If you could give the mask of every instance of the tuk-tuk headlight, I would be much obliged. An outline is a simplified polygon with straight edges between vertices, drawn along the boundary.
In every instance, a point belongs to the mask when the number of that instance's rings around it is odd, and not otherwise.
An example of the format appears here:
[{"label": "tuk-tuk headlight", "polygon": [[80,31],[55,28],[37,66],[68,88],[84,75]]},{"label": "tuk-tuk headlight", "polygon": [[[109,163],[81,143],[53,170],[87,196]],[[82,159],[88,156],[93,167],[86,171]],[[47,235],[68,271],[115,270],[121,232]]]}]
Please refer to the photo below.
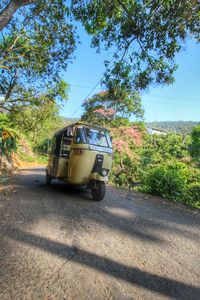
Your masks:
[{"label": "tuk-tuk headlight", "polygon": [[103,176],[107,176],[108,174],[108,170],[106,169],[102,169],[101,172],[102,177]]}]

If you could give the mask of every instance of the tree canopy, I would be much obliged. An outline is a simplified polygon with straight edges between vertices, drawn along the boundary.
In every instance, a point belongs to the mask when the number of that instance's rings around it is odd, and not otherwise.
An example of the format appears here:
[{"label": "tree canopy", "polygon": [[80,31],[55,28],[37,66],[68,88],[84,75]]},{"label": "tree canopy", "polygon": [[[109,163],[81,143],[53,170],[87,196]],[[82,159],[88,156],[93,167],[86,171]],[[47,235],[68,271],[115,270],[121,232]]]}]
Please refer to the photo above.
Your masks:
[{"label": "tree canopy", "polygon": [[52,137],[52,133],[65,125],[63,120],[59,115],[59,111],[60,107],[56,99],[68,96],[63,94],[66,93],[66,89],[63,90],[61,85],[60,89],[54,90],[46,90],[44,94],[39,95],[36,99],[31,99],[29,105],[25,106],[24,103],[20,105],[19,103],[11,110],[6,113],[0,113],[0,129],[2,128],[6,129],[11,128],[18,132],[20,139],[25,138],[35,151],[40,151],[45,154],[47,150],[48,140]]},{"label": "tree canopy", "polygon": [[15,112],[11,112],[9,116],[10,122],[15,129],[19,132],[24,134],[28,137],[29,141],[36,145],[42,142],[46,138],[51,136],[52,132],[57,128],[59,123],[61,123],[59,117],[59,111],[58,107],[55,102],[50,99],[46,98],[41,98],[39,105],[32,106],[26,107],[19,107]]},{"label": "tree canopy", "polygon": [[[75,26],[74,19],[82,23],[86,30],[92,37],[92,46],[99,51],[103,48],[113,51],[113,56],[108,58],[105,62],[106,69],[104,81],[108,88],[118,85],[128,89],[144,89],[153,84],[169,84],[173,82],[173,74],[177,67],[175,63],[175,55],[184,47],[184,43],[188,37],[194,37],[198,43],[200,39],[200,4],[198,0],[165,0],[112,0],[92,1],[72,0],[69,4],[63,0],[32,1],[26,0],[17,1],[13,0],[4,0],[0,7],[0,17],[11,4],[15,5],[14,17],[3,32],[7,31],[11,37],[8,47],[6,47],[7,41],[2,46],[8,50],[6,57],[10,52],[10,47],[19,50],[14,57],[24,55],[30,67],[34,72],[37,64],[37,71],[45,70],[50,77],[52,72],[55,76],[55,65],[58,74],[61,69],[65,68],[75,48]],[[0,57],[0,64],[4,67],[11,67],[5,63],[4,52],[3,61]],[[23,31],[24,39],[16,33],[20,26]]]},{"label": "tree canopy", "polygon": [[37,1],[38,0],[2,0],[2,2],[0,5],[0,31],[7,25],[13,16],[16,11],[23,6],[31,4]]},{"label": "tree canopy", "polygon": [[116,93],[107,91],[103,91],[95,95],[91,98],[87,100],[83,103],[84,112],[81,118],[84,121],[91,123],[102,125],[117,126],[130,124],[129,119],[133,114],[137,118],[143,118],[143,108],[142,108],[140,95],[136,92],[121,91],[121,90]]},{"label": "tree canopy", "polygon": [[190,149],[191,156],[199,160],[200,162],[200,125],[197,125],[197,126],[193,128],[191,135],[192,139],[192,141]]},{"label": "tree canopy", "polygon": [[130,89],[144,89],[153,84],[169,84],[173,82],[173,74],[177,67],[175,63],[175,55],[182,49],[187,38],[192,35],[198,43],[200,39],[200,2],[197,0],[188,0],[184,1],[180,0],[112,0],[104,0],[100,1],[96,0],[85,1],[79,0],[72,0],[72,10],[75,16],[76,20],[81,21],[87,31],[92,37],[92,46],[99,51],[103,47],[114,52],[113,57],[104,62],[107,68],[104,81],[108,87],[118,85]]},{"label": "tree canopy", "polygon": [[56,90],[58,86],[62,86],[61,75],[62,71],[66,70],[67,66],[71,61],[73,52],[75,49],[75,35],[73,26],[69,18],[66,18],[68,11],[63,1],[53,1],[39,1],[33,5],[27,6],[17,12],[9,24],[2,33],[0,39],[0,75],[1,79],[0,86],[0,108],[9,109],[15,104],[20,100],[20,104],[36,97],[44,91],[51,88]]}]

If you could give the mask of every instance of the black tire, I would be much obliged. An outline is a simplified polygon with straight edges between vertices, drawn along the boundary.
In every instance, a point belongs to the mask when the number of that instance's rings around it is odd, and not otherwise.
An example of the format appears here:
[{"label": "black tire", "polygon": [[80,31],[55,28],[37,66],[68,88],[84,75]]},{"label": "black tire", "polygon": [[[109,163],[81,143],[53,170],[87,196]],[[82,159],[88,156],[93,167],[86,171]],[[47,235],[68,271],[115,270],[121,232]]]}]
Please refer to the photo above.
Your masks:
[{"label": "black tire", "polygon": [[51,177],[48,173],[48,171],[46,171],[46,185],[50,185],[51,183]]},{"label": "black tire", "polygon": [[94,201],[100,201],[104,198],[105,194],[105,182],[99,181],[95,181],[93,186],[91,190],[92,192],[92,197]]}]

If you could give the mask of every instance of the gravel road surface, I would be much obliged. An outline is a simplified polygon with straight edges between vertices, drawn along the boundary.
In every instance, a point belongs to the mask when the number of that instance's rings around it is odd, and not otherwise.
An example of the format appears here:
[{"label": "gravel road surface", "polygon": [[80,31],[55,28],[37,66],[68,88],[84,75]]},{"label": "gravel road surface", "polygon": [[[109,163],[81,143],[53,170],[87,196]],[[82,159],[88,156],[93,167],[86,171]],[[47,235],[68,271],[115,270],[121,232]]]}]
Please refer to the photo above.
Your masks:
[{"label": "gravel road surface", "polygon": [[125,190],[108,187],[105,199],[100,202],[92,202],[90,193],[80,189],[73,189],[55,181],[49,186],[44,185],[45,178],[43,169],[23,169],[3,187],[0,193],[0,300],[42,299],[47,300],[62,299],[186,299],[200,299],[200,212],[196,210],[162,200],[157,198]]}]

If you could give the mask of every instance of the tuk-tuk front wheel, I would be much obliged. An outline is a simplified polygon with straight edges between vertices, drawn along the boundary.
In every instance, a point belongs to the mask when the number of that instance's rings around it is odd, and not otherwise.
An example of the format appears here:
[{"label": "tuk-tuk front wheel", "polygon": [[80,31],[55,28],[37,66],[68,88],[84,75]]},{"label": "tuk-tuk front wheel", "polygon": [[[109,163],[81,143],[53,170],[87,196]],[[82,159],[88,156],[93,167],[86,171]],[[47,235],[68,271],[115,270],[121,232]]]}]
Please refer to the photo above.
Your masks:
[{"label": "tuk-tuk front wheel", "polygon": [[92,193],[92,196],[93,200],[97,201],[101,201],[104,198],[105,194],[105,182],[95,180],[93,184],[91,189]]}]

